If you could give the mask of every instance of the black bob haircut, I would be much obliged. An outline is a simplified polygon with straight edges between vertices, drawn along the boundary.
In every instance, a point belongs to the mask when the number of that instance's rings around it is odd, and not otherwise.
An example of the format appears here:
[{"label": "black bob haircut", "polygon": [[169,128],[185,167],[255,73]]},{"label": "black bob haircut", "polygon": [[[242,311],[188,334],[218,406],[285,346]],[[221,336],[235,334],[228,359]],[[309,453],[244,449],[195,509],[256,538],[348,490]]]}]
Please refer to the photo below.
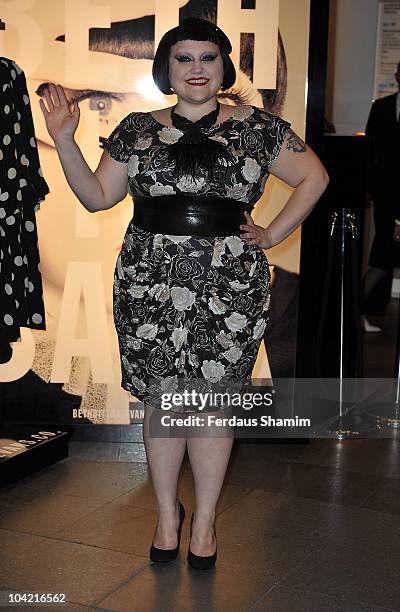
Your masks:
[{"label": "black bob haircut", "polygon": [[186,40],[206,41],[214,43],[219,46],[224,68],[224,75],[221,89],[226,90],[233,86],[236,79],[236,72],[232,61],[229,55],[232,50],[231,44],[225,33],[212,22],[198,18],[187,18],[178,26],[166,32],[161,39],[155,55],[152,70],[153,79],[161,92],[167,95],[173,94],[169,80],[169,67],[170,49],[176,42]]}]

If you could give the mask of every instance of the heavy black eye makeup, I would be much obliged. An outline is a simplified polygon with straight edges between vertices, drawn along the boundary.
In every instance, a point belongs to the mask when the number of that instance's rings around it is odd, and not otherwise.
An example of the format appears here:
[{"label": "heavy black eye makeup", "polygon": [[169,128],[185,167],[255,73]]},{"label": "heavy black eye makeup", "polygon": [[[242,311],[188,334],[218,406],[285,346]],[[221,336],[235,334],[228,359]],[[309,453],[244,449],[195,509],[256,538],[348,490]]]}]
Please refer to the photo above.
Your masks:
[{"label": "heavy black eye makeup", "polygon": [[[201,57],[201,60],[204,61],[209,62],[213,61],[217,58],[217,54],[215,53],[207,53]],[[191,56],[184,54],[180,55],[175,56],[175,59],[180,62],[189,62],[194,60]]]},{"label": "heavy black eye makeup", "polygon": [[179,62],[190,62],[191,60],[191,58],[187,56],[181,55],[180,56],[176,56],[175,59]]}]

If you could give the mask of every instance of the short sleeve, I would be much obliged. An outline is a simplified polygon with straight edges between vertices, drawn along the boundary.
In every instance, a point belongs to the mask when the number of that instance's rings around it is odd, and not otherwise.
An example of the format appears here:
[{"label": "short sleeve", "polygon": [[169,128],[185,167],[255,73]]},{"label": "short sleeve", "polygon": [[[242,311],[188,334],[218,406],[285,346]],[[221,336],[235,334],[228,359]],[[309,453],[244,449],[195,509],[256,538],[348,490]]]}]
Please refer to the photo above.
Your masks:
[{"label": "short sleeve", "polygon": [[120,122],[105,141],[103,141],[103,147],[109,154],[115,160],[122,163],[128,163],[131,153],[136,141],[137,135],[133,125],[133,120],[132,115],[135,113],[131,113]]},{"label": "short sleeve", "polygon": [[291,127],[291,123],[284,120],[277,116],[267,113],[262,113],[262,117],[264,121],[265,127],[264,131],[265,147],[268,163],[268,169],[273,162],[277,159],[285,139]]}]

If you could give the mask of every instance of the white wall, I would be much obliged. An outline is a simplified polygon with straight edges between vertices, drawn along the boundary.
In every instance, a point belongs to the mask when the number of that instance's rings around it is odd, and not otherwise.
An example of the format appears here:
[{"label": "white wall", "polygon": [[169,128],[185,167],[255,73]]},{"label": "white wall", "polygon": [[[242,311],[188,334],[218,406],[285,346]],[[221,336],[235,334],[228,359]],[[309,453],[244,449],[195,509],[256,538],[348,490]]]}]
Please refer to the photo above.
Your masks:
[{"label": "white wall", "polygon": [[327,82],[327,100],[326,117],[334,124],[338,134],[351,134],[357,131],[364,131],[373,97],[378,5],[378,0],[330,0],[330,27]]}]

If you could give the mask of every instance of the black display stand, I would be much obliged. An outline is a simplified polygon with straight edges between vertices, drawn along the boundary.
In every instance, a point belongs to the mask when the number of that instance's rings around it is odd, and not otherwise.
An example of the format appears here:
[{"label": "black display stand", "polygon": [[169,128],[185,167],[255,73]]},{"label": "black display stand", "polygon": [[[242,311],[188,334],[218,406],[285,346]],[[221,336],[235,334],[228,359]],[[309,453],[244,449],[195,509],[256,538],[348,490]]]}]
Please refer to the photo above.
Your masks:
[{"label": "black display stand", "polygon": [[41,425],[3,424],[0,430],[0,486],[1,488],[67,457],[68,453],[68,443],[72,433],[72,429]]},{"label": "black display stand", "polygon": [[80,403],[80,397],[64,395],[56,386],[47,383],[30,371],[18,380],[0,383],[0,488],[67,457],[68,453],[68,444],[74,430],[71,420],[72,408]]}]

